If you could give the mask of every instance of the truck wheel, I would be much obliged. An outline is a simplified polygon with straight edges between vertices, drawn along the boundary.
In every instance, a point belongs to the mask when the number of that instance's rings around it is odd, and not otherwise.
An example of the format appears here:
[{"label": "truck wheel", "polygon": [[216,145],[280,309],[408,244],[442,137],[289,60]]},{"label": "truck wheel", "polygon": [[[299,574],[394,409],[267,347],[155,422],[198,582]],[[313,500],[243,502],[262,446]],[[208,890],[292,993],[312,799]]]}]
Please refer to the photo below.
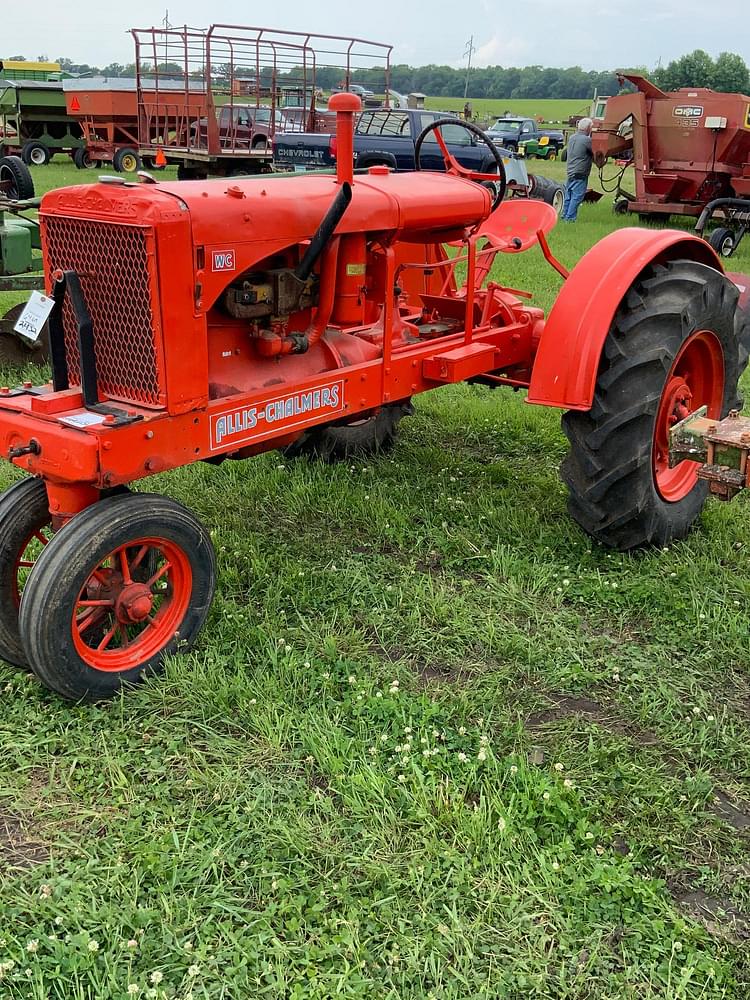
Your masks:
[{"label": "truck wheel", "polygon": [[385,405],[375,414],[352,423],[312,429],[304,434],[295,442],[282,451],[287,458],[305,457],[320,458],[330,462],[334,462],[382,452],[389,450],[394,444],[398,425],[404,416],[413,414],[414,410],[410,401]]},{"label": "truck wheel", "polygon": [[258,151],[261,150],[269,150],[271,146],[270,140],[265,136],[258,136],[252,139],[252,150]]},{"label": "truck wheel", "polygon": [[26,165],[42,166],[47,164],[51,158],[51,153],[47,146],[40,142],[30,141],[23,146],[21,152],[21,157]]},{"label": "truck wheel", "polygon": [[562,476],[569,489],[569,511],[580,527],[603,544],[622,551],[646,544],[662,545],[685,536],[703,508],[708,485],[697,478],[698,463],[684,461],[671,470],[668,465],[668,437],[670,426],[704,404],[710,417],[718,419],[739,406],[738,380],[747,363],[750,328],[740,313],[734,330],[738,288],[717,270],[692,261],[676,261],[648,267],[624,297],[607,336],[600,361],[593,404],[589,412],[566,412],[561,423],[571,447],[562,467]]},{"label": "truck wheel", "polygon": [[141,168],[141,161],[136,151],[131,148],[124,147],[116,150],[113,156],[113,167],[117,172],[134,173]]},{"label": "truck wheel", "polygon": [[84,169],[93,169],[96,165],[94,159],[93,161],[86,147],[78,147],[74,150],[73,159],[76,168],[83,170]]},{"label": "truck wheel", "polygon": [[46,489],[43,481],[36,478],[25,478],[15,483],[0,495],[0,658],[16,666],[26,666],[27,659],[19,631],[19,609],[25,585],[38,557],[51,538],[51,521]]},{"label": "truck wheel", "polygon": [[79,513],[45,548],[25,588],[21,603],[19,629],[32,669],[46,686],[70,700],[102,700],[160,668],[166,655],[191,648],[207,616],[216,584],[215,556],[208,532],[187,509],[167,498],[149,493],[112,496]]},{"label": "truck wheel", "polygon": [[0,158],[0,192],[12,200],[24,200],[35,196],[34,183],[28,167],[24,161],[18,156],[7,156]]},{"label": "truck wheel", "polygon": [[730,229],[726,227],[719,227],[711,232],[708,241],[719,256],[727,258],[731,257],[735,249],[736,243],[736,238],[734,232]]}]

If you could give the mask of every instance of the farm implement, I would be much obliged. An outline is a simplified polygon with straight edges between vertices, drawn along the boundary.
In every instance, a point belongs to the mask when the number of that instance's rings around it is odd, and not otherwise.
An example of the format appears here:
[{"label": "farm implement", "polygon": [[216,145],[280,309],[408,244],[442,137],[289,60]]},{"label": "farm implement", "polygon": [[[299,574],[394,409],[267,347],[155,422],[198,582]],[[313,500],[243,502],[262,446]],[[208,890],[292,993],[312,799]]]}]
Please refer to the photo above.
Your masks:
[{"label": "farm implement", "polygon": [[630,82],[638,89],[634,92],[607,98],[602,110],[603,118],[596,119],[592,139],[595,161],[601,168],[607,160],[631,157],[635,172],[635,193],[626,192],[621,186],[621,172],[615,190],[615,209],[648,218],[675,215],[699,217],[697,232],[701,235],[712,220],[721,222],[706,238],[721,256],[730,257],[744,235],[750,215],[750,97],[739,94],[715,92],[706,88],[684,89],[666,93],[641,76],[624,73],[620,80]]},{"label": "farm implement", "polygon": [[[13,664],[28,665],[49,688],[72,700],[106,698],[158,668],[166,655],[192,646],[209,612],[217,575],[209,532],[186,508],[160,495],[128,490],[135,481],[192,463],[242,460],[272,449],[332,460],[388,447],[419,393],[463,381],[528,391],[528,403],[561,408],[570,450],[562,468],[572,516],[592,537],[620,550],[685,536],[702,509],[709,489],[693,456],[670,462],[670,431],[701,407],[716,425],[739,405],[736,386],[747,361],[748,328],[737,287],[707,243],[686,232],[621,229],[598,243],[569,274],[551,253],[546,236],[556,223],[555,210],[544,202],[502,198],[506,181],[501,154],[486,140],[498,172],[476,173],[460,166],[449,153],[438,122],[430,123],[447,170],[395,173],[381,165],[352,174],[353,119],[362,106],[355,95],[339,92],[329,103],[337,118],[337,174],[160,183],[106,182],[50,192],[42,200],[40,216],[45,273],[54,305],[48,324],[53,382],[0,389],[0,453],[26,475],[0,496],[0,656]],[[514,256],[537,246],[563,282],[548,319],[508,278]],[[502,277],[490,273],[503,259]]]},{"label": "farm implement", "polygon": [[[28,168],[18,156],[0,158],[0,292],[19,292],[44,288],[44,276],[41,269],[41,261],[32,252],[41,248],[38,223],[27,214],[39,207],[39,199],[35,199],[33,182]],[[41,339],[32,344],[25,341],[13,330],[24,306],[16,305],[0,318],[0,366],[44,361],[47,357],[45,344]]]}]

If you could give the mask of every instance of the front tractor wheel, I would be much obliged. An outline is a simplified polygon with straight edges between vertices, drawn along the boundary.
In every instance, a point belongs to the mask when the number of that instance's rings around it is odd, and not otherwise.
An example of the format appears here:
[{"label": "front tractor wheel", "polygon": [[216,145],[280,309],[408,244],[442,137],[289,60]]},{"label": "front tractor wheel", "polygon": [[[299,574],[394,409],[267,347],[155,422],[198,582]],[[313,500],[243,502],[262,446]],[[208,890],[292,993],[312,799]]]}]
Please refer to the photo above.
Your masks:
[{"label": "front tractor wheel", "polygon": [[191,648],[207,616],[216,585],[215,553],[206,530],[186,508],[164,497],[147,494],[119,495],[103,500],[76,516],[50,543],[39,558],[22,596],[19,629],[32,668],[43,683],[69,700],[100,700],[115,695],[123,686],[133,684],[160,667],[167,654]]},{"label": "front tractor wheel", "polygon": [[587,412],[567,412],[561,422],[571,447],[561,471],[569,490],[569,513],[587,533],[609,547],[625,550],[647,544],[662,545],[685,536],[701,511],[707,496],[707,484],[697,478],[698,463],[685,461],[670,470],[668,460],[670,427],[704,404],[709,417],[719,419],[740,405],[737,382],[747,364],[750,327],[736,310],[738,291],[735,285],[715,269],[688,260],[650,266],[632,286],[619,307],[602,352],[592,408]]},{"label": "front tractor wheel", "polygon": [[26,478],[15,483],[0,495],[0,658],[15,666],[23,667],[27,665],[27,658],[19,631],[19,609],[26,582],[40,554],[51,538],[51,520],[46,488],[42,479]]}]

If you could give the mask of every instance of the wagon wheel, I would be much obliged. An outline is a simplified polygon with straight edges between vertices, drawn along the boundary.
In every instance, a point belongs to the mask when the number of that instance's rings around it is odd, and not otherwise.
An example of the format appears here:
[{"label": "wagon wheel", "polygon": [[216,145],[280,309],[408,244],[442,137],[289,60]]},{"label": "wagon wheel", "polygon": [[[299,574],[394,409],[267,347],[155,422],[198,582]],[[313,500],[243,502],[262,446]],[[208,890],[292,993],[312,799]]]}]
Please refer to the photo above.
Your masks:
[{"label": "wagon wheel", "polygon": [[41,552],[51,538],[51,521],[44,481],[34,478],[26,478],[14,484],[0,495],[0,658],[16,666],[26,666],[27,659],[20,636],[18,623],[19,609],[25,585]]},{"label": "wagon wheel", "polygon": [[17,367],[28,363],[42,364],[49,360],[49,347],[47,339],[43,336],[33,345],[26,342],[19,336],[10,331],[24,310],[24,303],[13,306],[3,317],[3,324],[10,328],[5,331],[0,330],[0,366]]},{"label": "wagon wheel", "polygon": [[305,433],[295,442],[282,450],[286,458],[306,457],[311,458],[322,458],[328,462],[344,461],[354,458],[388,451],[394,444],[399,423],[404,416],[413,414],[414,408],[409,400],[401,403],[384,405],[373,415],[349,423],[313,428]]},{"label": "wagon wheel", "polygon": [[216,572],[214,551],[207,531],[189,511],[172,500],[154,494],[134,494],[107,498],[75,516],[44,550],[22,596],[19,628],[32,669],[47,686],[70,700],[98,700],[113,696],[124,686],[133,684],[162,666],[165,656],[191,647],[206,618],[215,588]]},{"label": "wagon wheel", "polygon": [[[490,138],[476,126],[469,122],[453,118],[440,118],[427,125],[419,135],[415,143],[415,170],[422,170],[420,159],[422,146],[427,136],[434,131],[437,142],[443,157],[446,172],[480,183],[490,182],[495,185],[495,195],[492,206],[493,211],[500,203],[505,195],[507,183],[505,168],[501,154]],[[471,170],[460,165],[448,149],[442,135],[441,128],[446,125],[458,125],[478,138],[487,146],[498,168],[497,174],[485,173]]]},{"label": "wagon wheel", "polygon": [[5,156],[0,158],[0,194],[11,200],[20,200],[33,198],[35,194],[34,183],[29,169],[25,162],[18,156]]},{"label": "wagon wheel", "polygon": [[571,447],[561,471],[568,488],[570,515],[592,536],[605,545],[623,550],[650,543],[663,544],[685,536],[700,513],[707,496],[707,484],[696,477],[699,463],[684,461],[670,469],[668,459],[670,427],[704,404],[710,418],[719,419],[742,404],[738,396],[738,380],[747,364],[750,327],[744,314],[736,311],[738,288],[717,270],[692,261],[675,261],[647,268],[625,296],[610,328],[601,358],[592,408],[589,412],[567,412],[561,422]]}]

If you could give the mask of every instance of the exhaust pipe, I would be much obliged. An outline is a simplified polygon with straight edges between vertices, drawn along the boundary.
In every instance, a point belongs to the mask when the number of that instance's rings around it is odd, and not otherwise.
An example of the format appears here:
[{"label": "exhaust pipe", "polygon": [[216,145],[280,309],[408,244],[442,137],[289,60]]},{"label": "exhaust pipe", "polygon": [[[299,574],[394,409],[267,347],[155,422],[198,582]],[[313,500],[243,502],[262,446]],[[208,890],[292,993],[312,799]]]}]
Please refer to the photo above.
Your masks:
[{"label": "exhaust pipe", "polygon": [[319,257],[328,243],[352,200],[352,187],[348,182],[344,182],[340,187],[333,201],[311,241],[301,261],[295,269],[294,274],[298,281],[303,284],[309,277]]}]

